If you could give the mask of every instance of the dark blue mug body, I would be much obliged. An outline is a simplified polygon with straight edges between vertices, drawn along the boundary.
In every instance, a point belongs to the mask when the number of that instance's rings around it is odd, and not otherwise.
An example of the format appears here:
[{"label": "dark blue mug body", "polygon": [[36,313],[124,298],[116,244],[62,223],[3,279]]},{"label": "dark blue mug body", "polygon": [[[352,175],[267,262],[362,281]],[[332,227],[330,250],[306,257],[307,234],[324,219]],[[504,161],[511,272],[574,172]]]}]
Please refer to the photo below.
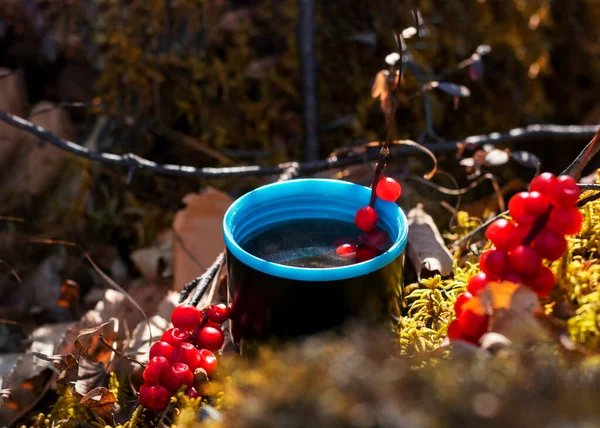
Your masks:
[{"label": "dark blue mug body", "polygon": [[389,234],[393,244],[385,253],[368,261],[347,266],[317,269],[293,267],[270,262],[254,256],[243,249],[244,244],[264,230],[281,222],[304,219],[329,219],[353,222],[356,211],[361,207],[367,205],[370,197],[370,189],[356,184],[337,180],[319,179],[300,179],[267,185],[248,193],[234,202],[225,215],[223,224],[227,255],[228,289],[231,302],[231,334],[236,343],[242,339],[293,338],[340,326],[351,317],[359,317],[367,321],[378,322],[399,316],[403,273],[403,255],[408,233],[407,219],[401,209],[394,203],[377,200],[375,208],[379,216],[378,226]]}]

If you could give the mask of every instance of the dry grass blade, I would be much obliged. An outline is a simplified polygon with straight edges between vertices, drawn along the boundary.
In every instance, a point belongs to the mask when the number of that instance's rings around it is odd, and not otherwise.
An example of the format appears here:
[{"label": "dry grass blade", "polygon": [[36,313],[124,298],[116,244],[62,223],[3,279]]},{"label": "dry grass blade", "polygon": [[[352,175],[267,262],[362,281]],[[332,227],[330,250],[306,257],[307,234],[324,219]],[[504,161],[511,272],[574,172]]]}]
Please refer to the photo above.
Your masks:
[{"label": "dry grass blade", "polygon": [[9,221],[16,222],[25,223],[25,219],[19,217],[9,216],[0,216],[0,220],[5,221]]},{"label": "dry grass blade", "polygon": [[98,337],[98,338],[101,344],[105,346],[109,349],[116,355],[119,357],[127,360],[137,364],[143,368],[147,367],[144,364],[131,357],[120,352],[116,349],[104,338],[102,334],[101,333]]},{"label": "dry grass blade", "polygon": [[450,189],[429,181],[424,180],[419,177],[413,176],[409,177],[413,180],[428,186],[438,191],[447,195],[456,196],[460,197],[469,191],[475,189],[480,184],[486,180],[490,180],[491,181],[498,200],[498,205],[501,211],[505,211],[505,205],[503,196],[501,190],[498,185],[497,181],[493,175],[489,173],[487,173],[472,181],[467,187],[456,189]]},{"label": "dry grass blade", "polygon": [[80,331],[75,340],[74,346],[80,355],[86,355],[89,348],[91,344],[86,347],[82,341],[82,337],[93,334],[103,329],[106,325],[114,324],[116,329],[118,326],[118,320],[114,318],[97,326],[80,330]]},{"label": "dry grass blade", "polygon": [[412,147],[417,149],[423,152],[428,155],[431,159],[433,163],[433,167],[428,173],[424,174],[424,179],[429,180],[436,174],[438,166],[438,162],[436,157],[434,153],[425,146],[411,140],[395,140],[390,142],[390,145],[403,145]]},{"label": "dry grass blade", "polygon": [[89,253],[76,243],[70,241],[46,239],[31,239],[30,242],[33,243],[51,245],[61,245],[78,248],[83,254],[92,267],[100,277],[114,289],[122,293],[125,297],[142,315],[149,329],[150,342],[153,342],[151,325],[147,316],[144,311],[125,289],[119,285],[98,267],[89,254]]},{"label": "dry grass blade", "polygon": [[0,264],[1,264],[5,265],[12,275],[17,281],[20,284],[22,280],[14,268],[7,262],[1,259],[0,260]]},{"label": "dry grass blade", "polygon": [[[432,169],[424,175],[425,180],[429,180],[436,174],[438,166],[437,158],[434,153],[425,146],[411,140],[394,140],[389,142],[389,145],[398,146],[409,146],[421,151],[429,156],[433,163]],[[364,144],[358,147],[345,147],[331,153],[329,158],[336,158],[345,153],[359,150],[365,152],[368,148],[381,146],[381,142],[377,141],[373,141]]]}]

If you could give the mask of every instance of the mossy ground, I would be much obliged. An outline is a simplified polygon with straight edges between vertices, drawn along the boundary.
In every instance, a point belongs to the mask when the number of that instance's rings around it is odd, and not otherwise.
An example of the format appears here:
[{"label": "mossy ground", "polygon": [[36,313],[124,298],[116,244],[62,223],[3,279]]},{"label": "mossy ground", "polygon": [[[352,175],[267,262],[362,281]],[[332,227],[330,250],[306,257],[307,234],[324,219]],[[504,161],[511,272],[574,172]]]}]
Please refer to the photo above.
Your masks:
[{"label": "mossy ground", "polygon": [[[405,314],[392,331],[372,330],[360,325],[349,325],[344,335],[323,334],[280,349],[261,348],[253,358],[222,357],[221,378],[210,386],[212,397],[202,403],[182,396],[172,402],[172,412],[163,421],[177,426],[252,427],[387,427],[510,426],[593,426],[600,416],[600,357],[599,348],[600,292],[597,288],[600,266],[596,261],[600,232],[600,201],[594,201],[581,208],[586,220],[580,233],[569,238],[569,252],[551,265],[560,283],[543,303],[548,319],[567,330],[573,346],[563,344],[543,324],[529,325],[530,320],[523,320],[523,330],[527,340],[500,347],[493,352],[461,344],[441,348],[449,322],[454,319],[453,301],[463,292],[470,277],[478,272],[475,255],[471,254],[456,262],[454,278],[443,280],[438,276],[405,286],[404,302]],[[81,408],[65,388],[49,416],[41,415],[33,426],[46,427],[66,419],[102,426],[109,421],[99,421]],[[220,421],[197,421],[197,407],[208,403],[220,409],[224,418]],[[124,426],[151,426],[157,421],[138,410]],[[477,225],[461,214],[454,233],[465,233]],[[119,398],[119,384],[113,380],[111,390]]]}]

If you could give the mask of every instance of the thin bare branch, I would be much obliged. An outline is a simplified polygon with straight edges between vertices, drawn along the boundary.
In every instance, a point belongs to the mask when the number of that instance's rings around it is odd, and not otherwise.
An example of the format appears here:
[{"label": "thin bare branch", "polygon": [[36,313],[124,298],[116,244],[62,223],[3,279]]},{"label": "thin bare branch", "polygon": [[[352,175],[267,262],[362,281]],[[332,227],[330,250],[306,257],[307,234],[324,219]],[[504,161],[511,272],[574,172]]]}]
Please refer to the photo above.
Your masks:
[{"label": "thin bare branch", "polygon": [[583,171],[585,167],[590,161],[600,150],[600,128],[598,128],[593,138],[572,163],[563,171],[562,175],[571,175],[575,180],[579,180]]},{"label": "thin bare branch", "polygon": [[[32,134],[54,146],[81,157],[106,164],[123,167],[129,170],[145,170],[164,175],[194,176],[208,178],[260,176],[279,175],[289,167],[289,162],[272,166],[260,166],[256,165],[218,168],[203,168],[181,165],[160,164],[130,153],[122,155],[92,151],[75,143],[59,137],[45,129],[22,118],[0,110],[0,120]],[[427,144],[427,148],[434,153],[455,153],[465,148],[473,150],[486,144],[515,144],[523,142],[541,141],[545,143],[555,142],[563,144],[569,141],[576,142],[592,137],[598,131],[596,126],[531,125],[526,128],[514,129],[505,133],[494,133],[486,135],[472,136],[460,141]],[[329,169],[359,164],[365,162],[365,155],[361,154],[340,158],[329,158],[312,162],[298,163],[299,175],[313,173]],[[419,154],[419,150],[413,147],[392,147],[392,154]],[[378,158],[378,153],[366,153],[366,159],[371,160]]]}]

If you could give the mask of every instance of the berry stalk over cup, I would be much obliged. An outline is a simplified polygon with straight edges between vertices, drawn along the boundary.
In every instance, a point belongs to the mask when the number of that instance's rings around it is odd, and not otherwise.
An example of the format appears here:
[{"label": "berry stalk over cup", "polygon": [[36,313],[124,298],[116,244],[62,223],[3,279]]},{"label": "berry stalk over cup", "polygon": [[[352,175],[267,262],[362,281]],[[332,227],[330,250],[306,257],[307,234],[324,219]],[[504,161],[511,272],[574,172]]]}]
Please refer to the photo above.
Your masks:
[{"label": "berry stalk over cup", "polygon": [[[399,88],[402,80],[403,50],[403,43],[400,35],[396,35],[399,49],[399,58],[397,62],[401,65],[397,72],[393,64],[389,73],[393,80],[389,83],[393,92],[391,113],[386,119],[387,125],[385,137],[382,144],[371,184],[371,193],[368,205],[357,210],[354,221],[357,227],[368,234],[362,236],[355,248],[354,254],[358,263],[370,260],[385,251],[381,246],[372,242],[379,242],[385,236],[389,242],[389,237],[385,231],[376,229],[378,216],[374,206],[377,198],[390,202],[396,202],[401,195],[402,189],[399,183],[391,177],[384,177],[384,171],[390,151],[389,146],[392,136],[393,121],[397,110]],[[340,255],[341,253],[350,254],[347,248],[342,249],[340,245],[336,251]]]},{"label": "berry stalk over cup", "polygon": [[488,330],[489,315],[476,313],[466,304],[479,295],[490,282],[506,281],[527,286],[540,297],[546,297],[553,288],[556,282],[555,275],[545,263],[558,260],[566,253],[568,246],[565,236],[578,233],[581,227],[583,218],[576,206],[580,193],[576,181],[570,176],[565,175],[557,177],[550,173],[544,173],[535,177],[530,184],[529,192],[520,192],[512,197],[508,205],[511,220],[502,218],[497,220],[488,227],[486,236],[494,246],[480,255],[480,273],[471,278],[467,286],[467,291],[458,298],[454,306],[457,319],[451,323],[448,329],[448,337],[452,340],[464,340],[477,344],[480,337]]}]

